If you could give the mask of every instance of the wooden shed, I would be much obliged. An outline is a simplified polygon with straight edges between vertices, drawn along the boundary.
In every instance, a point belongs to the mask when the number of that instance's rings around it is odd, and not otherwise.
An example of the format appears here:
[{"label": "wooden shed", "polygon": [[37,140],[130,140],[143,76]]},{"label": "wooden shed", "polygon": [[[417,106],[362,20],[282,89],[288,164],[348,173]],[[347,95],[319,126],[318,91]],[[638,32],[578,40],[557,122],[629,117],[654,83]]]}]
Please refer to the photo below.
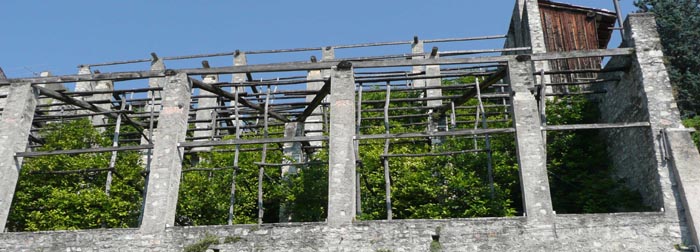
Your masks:
[{"label": "wooden shed", "polygon": [[[599,49],[606,49],[610,40],[617,17],[615,12],[603,9],[598,9],[544,0],[539,0],[539,6],[546,47],[548,52]],[[598,57],[590,58],[563,60],[554,60],[550,61],[550,70],[601,69],[602,58]],[[597,77],[592,74],[561,74],[559,75],[552,75],[551,81],[555,83],[560,82],[574,82]]]}]

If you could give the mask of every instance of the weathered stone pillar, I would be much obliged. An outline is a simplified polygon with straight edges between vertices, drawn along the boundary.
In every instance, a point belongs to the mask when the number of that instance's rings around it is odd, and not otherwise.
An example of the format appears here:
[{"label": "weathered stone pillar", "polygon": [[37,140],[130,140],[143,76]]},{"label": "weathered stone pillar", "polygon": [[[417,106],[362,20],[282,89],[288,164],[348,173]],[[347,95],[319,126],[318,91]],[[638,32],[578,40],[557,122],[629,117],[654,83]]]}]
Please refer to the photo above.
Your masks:
[{"label": "weathered stone pillar", "polygon": [[[162,100],[160,100],[162,95],[161,95],[163,91],[154,91],[148,92],[147,96],[149,99],[146,106],[144,108],[146,113],[157,114],[153,116],[153,120],[159,120],[158,113],[160,113]],[[157,132],[157,129],[153,129],[150,133],[148,129],[144,129],[140,144],[143,145],[151,144],[156,142],[155,132]],[[154,53],[151,53],[152,58],[150,70],[153,71],[160,71],[165,70],[165,66],[163,60]],[[155,77],[148,80],[149,88],[163,88],[167,78],[159,77]],[[147,150],[142,152],[142,163],[145,164],[147,170],[150,169],[151,163],[152,160],[149,160],[149,156],[151,156],[152,150]],[[150,135],[152,139],[147,139],[143,136],[148,136]]]},{"label": "weathered stone pillar", "polygon": [[[76,92],[93,91],[95,84],[95,82],[91,81],[83,81],[79,82],[76,82],[75,90]],[[78,71],[78,75],[87,75],[92,74],[90,67],[85,65],[81,65]],[[81,100],[86,100],[87,96],[82,96]]]},{"label": "weathered stone pillar", "polygon": [[[307,117],[304,123],[304,128],[307,136],[319,136],[323,135],[323,119],[321,105],[312,112],[312,115]],[[313,80],[326,79],[330,77],[330,70],[310,70],[307,75],[307,80]],[[334,60],[334,47],[324,47],[322,50],[322,60],[327,61]],[[306,90],[320,90],[323,86],[325,82],[317,81],[311,81],[306,84]],[[309,145],[313,147],[318,147],[322,146],[322,141],[310,141]],[[310,102],[314,99],[316,95],[306,95],[306,102]]]},{"label": "weathered stone pillar", "polygon": [[[444,115],[441,117],[436,118],[432,116],[434,108],[438,107],[442,105],[442,100],[427,100],[426,105],[432,109],[428,110],[429,117],[428,132],[437,132],[445,129],[446,124]],[[429,65],[425,67],[426,76],[437,76],[441,75],[440,65]],[[442,78],[431,78],[425,80],[425,87],[440,87],[442,82]],[[425,91],[425,98],[434,98],[442,96],[442,89],[429,89]],[[431,145],[436,145],[441,143],[443,138],[439,137],[435,137],[431,138]],[[437,53],[437,48],[433,48],[431,54],[427,54],[426,57],[433,58],[438,58],[439,56]]]},{"label": "weathered stone pillar", "polygon": [[159,117],[158,129],[155,133],[156,141],[153,148],[153,158],[147,182],[147,191],[144,204],[143,216],[140,229],[145,233],[161,232],[166,228],[174,225],[175,216],[181,173],[183,152],[178,147],[178,143],[185,141],[191,94],[191,85],[186,74],[180,72],[176,75],[166,77],[163,93],[162,108]]},{"label": "weathered stone pillar", "polygon": [[530,89],[534,88],[532,76],[532,63],[528,61],[521,61],[511,60],[508,65],[508,77],[512,91],[511,96],[513,121],[516,132],[516,142],[521,186],[524,208],[529,224],[544,228],[552,225],[554,217],[546,165],[545,148],[540,128],[541,124],[538,108],[538,104]]},{"label": "weathered stone pillar", "polygon": [[[421,54],[418,56],[413,56],[412,59],[423,59],[424,57],[424,44],[423,40],[419,40],[418,37],[414,37],[414,41],[411,46],[412,52],[414,54]],[[419,80],[413,80],[412,84],[413,84],[414,87],[424,87],[426,84],[426,80],[422,79],[417,79]],[[412,69],[412,73],[417,74],[419,74],[425,71],[425,66],[413,66]]]},{"label": "weathered stone pillar", "polygon": [[[62,83],[53,83],[49,84],[34,84],[37,86],[55,91],[60,92],[66,91],[65,85]],[[45,97],[43,98],[38,98],[38,105],[45,105],[50,104],[61,103],[61,101],[56,100],[52,98]],[[49,77],[53,75],[49,72],[45,71],[40,73],[40,77]],[[60,115],[60,112],[50,112],[49,115]],[[57,109],[52,107],[48,109]]]},{"label": "weathered stone pillar", "polygon": [[[283,144],[283,149],[284,159],[281,163],[288,164],[281,167],[281,171],[282,181],[286,183],[291,183],[287,176],[297,174],[298,170],[296,166],[291,163],[300,163],[304,161],[304,153],[302,150],[302,144],[299,142],[287,142]],[[303,137],[304,131],[304,124],[297,122],[290,122],[285,124],[284,138],[298,137]],[[279,222],[287,222],[291,221],[293,217],[291,213],[287,211],[288,207],[288,203],[283,203],[280,205],[279,216]]]},{"label": "weathered stone pillar", "polygon": [[0,122],[0,232],[4,232],[19,175],[19,171],[22,163],[22,158],[15,158],[15,153],[24,151],[28,143],[28,138],[30,131],[37,102],[35,94],[30,83],[13,83],[9,88],[7,103],[13,105],[5,107],[2,118]]},{"label": "weathered stone pillar", "polygon": [[[114,91],[114,86],[113,81],[109,80],[99,80],[96,84],[93,91]],[[110,101],[113,93],[99,93],[94,95],[88,100],[93,101]],[[107,124],[107,117],[104,115],[93,115],[92,118],[92,124],[94,125]],[[94,105],[107,110],[112,110],[111,106],[111,102],[106,103],[98,103]],[[103,132],[105,128],[102,127],[97,129]]]},{"label": "weathered stone pillar", "polygon": [[[234,66],[243,66],[247,65],[247,57],[245,53],[245,52],[236,51],[234,55]],[[235,73],[232,75],[232,79],[234,83],[243,82],[247,81],[247,75],[244,73]],[[241,92],[245,92],[245,88],[243,87],[238,87],[239,94]]]},{"label": "weathered stone pillar", "polygon": [[[515,4],[507,37],[504,48],[527,47],[531,47],[531,53],[543,53],[547,52],[543,27],[540,15],[538,0],[517,0]],[[550,69],[548,61],[535,61],[534,66],[536,71],[542,70],[547,71]],[[550,76],[546,74],[544,81],[546,83],[550,83]],[[512,52],[504,54],[515,54],[520,52]],[[548,91],[551,92],[550,86]]]},{"label": "weathered stone pillar", "polygon": [[[202,97],[198,99],[198,109],[196,112],[196,121],[195,126],[196,130],[194,132],[195,141],[207,141],[210,139],[203,139],[206,137],[210,137],[214,135],[214,128],[217,122],[212,120],[216,117],[216,109],[200,109],[203,108],[209,108],[218,106],[218,101],[216,97]],[[203,77],[203,83],[211,84],[219,82],[218,75],[207,75]],[[199,89],[199,96],[214,96],[214,94],[203,89]],[[211,147],[198,147],[192,149],[195,151],[207,151],[211,150]]]},{"label": "weathered stone pillar", "polygon": [[[303,155],[302,146],[301,142],[287,142],[283,144],[283,151],[285,159],[282,163],[298,163],[303,162]],[[299,137],[303,136],[304,128],[304,124],[296,122],[285,123],[284,137],[287,138],[295,137]],[[282,166],[281,172],[282,176],[289,174],[297,174],[297,168],[292,165]]]},{"label": "weathered stone pillar", "polygon": [[355,121],[355,85],[352,64],[344,60],[331,70],[330,111],[329,167],[328,224],[332,226],[350,225],[355,218],[356,208],[355,210],[356,163],[354,151]]},{"label": "weathered stone pillar", "polygon": [[[335,51],[333,47],[329,46],[327,47],[322,48],[322,61],[331,61],[335,59]],[[325,78],[329,78],[331,75],[331,70],[322,70],[322,77]]]}]

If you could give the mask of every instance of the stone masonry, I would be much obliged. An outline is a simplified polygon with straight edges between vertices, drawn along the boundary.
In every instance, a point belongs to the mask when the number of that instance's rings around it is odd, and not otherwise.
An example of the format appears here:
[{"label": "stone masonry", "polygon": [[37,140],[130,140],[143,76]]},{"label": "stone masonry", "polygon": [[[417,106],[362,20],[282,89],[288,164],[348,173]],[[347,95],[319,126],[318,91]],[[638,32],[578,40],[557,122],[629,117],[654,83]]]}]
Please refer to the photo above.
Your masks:
[{"label": "stone masonry", "polygon": [[[694,146],[687,130],[682,127],[664,64],[659,40],[652,15],[632,14],[625,23],[626,36],[623,46],[634,49],[633,54],[613,57],[607,67],[627,66],[628,70],[618,74],[620,81],[602,86],[607,92],[601,101],[603,123],[648,123],[649,127],[603,130],[610,141],[608,146],[617,177],[642,193],[646,204],[653,208],[651,212],[637,213],[557,215],[552,208],[541,123],[534,91],[533,69],[547,68],[529,55],[503,56],[507,69],[506,79],[510,86],[511,106],[525,216],[468,219],[360,221],[356,219],[356,163],[354,150],[356,101],[353,63],[344,60],[325,70],[310,70],[308,78],[329,77],[332,84],[328,99],[330,108],[328,217],[326,222],[187,227],[173,226],[182,166],[182,149],[179,145],[185,140],[192,85],[186,73],[164,70],[165,76],[151,79],[162,82],[162,102],[159,108],[159,126],[154,135],[153,158],[148,176],[142,223],[139,228],[15,233],[0,233],[0,251],[180,251],[207,238],[218,240],[218,244],[211,244],[208,251],[676,251],[675,247],[691,247],[697,245],[700,213],[700,199],[694,196],[700,193],[700,155]],[[4,229],[18,176],[21,160],[14,155],[25,150],[37,100],[30,83],[14,83],[9,87],[8,102],[17,105],[4,108],[0,129],[0,230]],[[517,1],[508,45],[526,44],[532,46],[533,55],[542,55],[536,48],[541,26],[536,18],[536,1]],[[304,127],[295,129],[290,123],[288,135],[299,135]],[[330,60],[333,48],[328,47],[324,59]]]}]

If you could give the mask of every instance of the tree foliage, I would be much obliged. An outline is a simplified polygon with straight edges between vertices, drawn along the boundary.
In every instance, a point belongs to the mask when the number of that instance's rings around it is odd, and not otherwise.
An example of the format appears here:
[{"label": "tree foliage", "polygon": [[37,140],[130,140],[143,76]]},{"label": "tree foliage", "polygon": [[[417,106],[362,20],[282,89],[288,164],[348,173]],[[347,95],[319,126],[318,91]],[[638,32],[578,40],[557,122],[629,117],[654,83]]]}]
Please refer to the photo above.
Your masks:
[{"label": "tree foliage", "polygon": [[[119,152],[109,197],[105,192],[106,172],[86,172],[63,174],[54,173],[60,171],[70,171],[108,168],[111,153],[93,153],[46,156],[25,159],[20,173],[20,177],[14,198],[8,223],[9,230],[20,231],[83,229],[106,227],[137,227],[141,204],[144,181],[141,173],[142,169],[139,164],[140,156],[136,151]],[[86,149],[97,147],[111,146],[110,138],[105,136],[93,128],[90,120],[84,119],[57,124],[49,124],[40,132],[47,143],[36,150],[43,151],[78,149]]]},{"label": "tree foliage", "polygon": [[[560,131],[548,132],[547,136],[548,144],[547,152],[549,177],[554,209],[559,213],[596,213],[642,211],[648,210],[642,203],[640,192],[632,191],[625,187],[623,181],[617,181],[614,177],[604,138],[597,130],[580,130],[578,131]],[[547,102],[547,124],[554,125],[595,123],[599,118],[598,105],[581,96],[571,96],[564,98],[555,98]]]},{"label": "tree foliage", "polygon": [[[389,158],[393,219],[431,219],[521,215],[523,212],[514,135],[500,134],[489,137],[492,153],[493,197],[488,173],[488,156],[487,151],[418,157]],[[105,173],[84,173],[64,175],[41,174],[37,171],[59,171],[106,167],[111,153],[48,156],[26,160],[13,206],[10,230],[42,230],[137,226],[143,185],[139,152],[120,152],[111,195],[104,194]],[[227,224],[232,183],[235,179],[234,224],[257,223],[258,214],[257,195],[259,164],[262,160],[262,144],[240,146],[247,151],[240,152],[237,169],[233,169],[234,146],[213,147],[213,151],[185,155],[176,218],[177,225],[218,225]],[[604,141],[597,131],[549,132],[548,137],[548,167],[554,207],[560,213],[612,212],[645,210],[638,193],[629,190],[613,178]],[[291,216],[292,221],[324,221],[327,215],[328,173],[328,150],[324,148],[308,157],[308,165],[297,166],[298,173],[282,175],[279,167],[264,167],[263,188],[264,223],[279,222],[282,210]],[[384,140],[361,140],[359,151],[361,163],[358,168],[362,201],[360,220],[387,219],[383,160]],[[39,150],[79,149],[110,145],[109,133],[101,134],[90,127],[88,119],[61,124],[49,124],[41,133],[48,143]],[[475,149],[486,150],[485,136],[441,137],[441,143],[434,145],[426,138],[390,139],[389,154],[441,153]],[[429,119],[424,110],[412,108],[423,104],[404,102],[398,99],[420,97],[420,92],[391,92],[391,133],[424,132]],[[596,105],[582,97],[575,96],[569,98],[548,100],[548,124],[594,123],[598,116]],[[385,130],[383,120],[372,120],[383,117],[385,90],[375,89],[364,93],[362,134],[383,134]],[[473,99],[455,110],[456,129],[472,129],[480,126],[482,117],[475,114],[478,102]],[[500,103],[485,101],[489,128],[512,127],[512,121]],[[268,144],[265,163],[283,163],[286,158],[280,150],[281,145]],[[460,78],[443,84],[472,83],[474,78]],[[269,128],[270,134],[280,134],[284,130],[279,125]],[[444,90],[443,95],[459,95],[461,91]],[[254,134],[244,134],[243,138],[259,138]]]},{"label": "tree foliage", "polygon": [[636,0],[635,4],[641,12],[649,12],[655,15],[670,78],[675,89],[677,101],[682,114],[686,117],[692,117],[700,113],[700,43],[696,43],[700,40],[700,3],[696,0]]}]

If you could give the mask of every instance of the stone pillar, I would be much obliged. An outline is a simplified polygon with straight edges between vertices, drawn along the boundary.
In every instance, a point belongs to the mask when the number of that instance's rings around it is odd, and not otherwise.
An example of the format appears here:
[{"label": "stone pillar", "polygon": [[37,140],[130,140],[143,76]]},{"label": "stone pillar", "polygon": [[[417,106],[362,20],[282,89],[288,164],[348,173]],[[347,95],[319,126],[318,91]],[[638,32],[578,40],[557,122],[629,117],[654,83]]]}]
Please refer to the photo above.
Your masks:
[{"label": "stone pillar", "polygon": [[[206,141],[210,140],[202,137],[209,137],[213,136],[215,132],[213,131],[215,122],[211,122],[215,116],[216,110],[214,109],[198,109],[196,112],[196,120],[198,121],[195,125],[196,130],[193,135],[195,137],[195,141]],[[218,101],[216,97],[203,97],[198,99],[198,108],[205,108],[218,106]],[[218,75],[207,75],[203,77],[203,82],[208,84],[219,83]],[[203,89],[199,89],[199,96],[214,96],[214,94]],[[207,151],[211,150],[211,147],[198,147],[192,149],[196,151]]]},{"label": "stone pillar", "polygon": [[355,218],[356,208],[355,210],[356,163],[354,151],[355,121],[355,87],[353,70],[351,62],[343,61],[338,66],[331,69],[331,88],[329,100],[331,113],[330,118],[329,161],[328,217],[327,221],[329,225],[334,226],[350,225]]},{"label": "stone pillar", "polygon": [[[304,123],[304,130],[309,132],[305,134],[308,136],[319,136],[323,135],[323,119],[321,107],[319,106],[313,111],[311,116],[307,117]],[[318,80],[323,78],[326,79],[330,77],[330,70],[310,70],[307,75],[307,80]],[[322,50],[322,61],[329,61],[334,59],[334,48],[330,47],[324,47]],[[317,81],[307,82],[306,87],[307,90],[320,90],[323,86],[325,82]],[[322,141],[310,141],[309,145],[313,147],[322,147]],[[314,99],[316,95],[308,95],[306,98],[306,102],[310,102]]]},{"label": "stone pillar", "polygon": [[[153,57],[150,70],[153,71],[161,71],[165,70],[165,66],[163,60],[153,53],[152,55]],[[156,97],[155,104],[149,104],[149,106],[146,106],[146,111],[150,111],[150,106],[154,106],[154,111],[156,112],[160,111],[160,105],[155,105],[159,103],[158,99],[162,97],[161,93],[164,91],[154,91],[153,93],[149,92],[148,94],[148,98]],[[156,77],[148,79],[149,88],[155,88],[159,87],[163,88],[165,85],[166,79],[162,77]]]},{"label": "stone pillar", "polygon": [[[95,82],[91,81],[83,81],[79,82],[76,82],[75,89],[76,92],[92,91],[94,90]],[[79,68],[78,75],[87,75],[92,74],[90,67],[85,65],[81,65]],[[85,100],[86,100],[87,96],[81,96],[82,98],[80,99]]]},{"label": "stone pillar", "polygon": [[[430,100],[426,102],[426,105],[432,108],[428,110],[428,120],[429,118],[428,131],[431,132],[437,132],[445,129],[445,119],[444,115],[438,118],[434,118],[432,115],[434,108],[442,105],[442,99],[438,100]],[[425,67],[426,76],[437,76],[441,75],[440,65],[429,65]],[[425,80],[425,87],[441,87],[442,78],[432,78]],[[442,96],[442,89],[429,89],[425,91],[425,98],[433,98]],[[441,143],[443,138],[439,137],[435,137],[431,138],[431,145],[436,145]],[[427,54],[426,57],[435,58],[439,58],[436,48],[432,48],[435,55]]]},{"label": "stone pillar", "polygon": [[[105,101],[111,101],[112,93],[99,93],[94,95],[88,100],[93,101],[102,101],[94,105],[107,110],[112,110],[112,102],[104,103],[101,102]],[[96,83],[94,90],[97,91],[114,91],[114,86],[113,81],[109,80],[101,80]],[[108,120],[105,115],[96,115],[92,117],[92,124],[97,125],[106,124]],[[105,128],[101,127],[97,129],[104,132]]]},{"label": "stone pillar", "polygon": [[516,148],[518,157],[519,171],[524,208],[529,224],[544,228],[553,224],[554,217],[547,172],[544,143],[540,129],[541,125],[540,116],[538,110],[538,104],[530,89],[534,88],[532,76],[532,63],[528,61],[517,61],[513,60],[508,63],[508,78],[512,89],[511,98],[512,105],[511,109],[516,133]]},{"label": "stone pillar", "polygon": [[[327,46],[329,47],[326,47],[322,48],[322,61],[331,61],[335,59],[335,52],[333,47]],[[323,70],[321,71],[323,79],[324,78],[329,78],[331,75],[331,70]]]},{"label": "stone pillar", "polygon": [[[540,14],[538,0],[517,0],[515,4],[514,10],[512,15],[511,22],[504,48],[526,47],[531,47],[531,53],[543,53],[547,52],[543,27]],[[534,66],[536,71],[542,70],[547,71],[550,69],[548,61],[535,61]],[[549,75],[545,75],[544,83],[551,83]],[[552,91],[551,87],[548,87],[548,92]],[[503,54],[515,54],[516,52]]]},{"label": "stone pillar", "polygon": [[15,158],[15,153],[24,151],[27,145],[34,114],[37,103],[36,97],[30,83],[13,83],[9,88],[7,103],[13,106],[7,106],[3,112],[3,116],[0,122],[0,232],[4,232],[19,175],[19,171],[22,163],[22,158]]},{"label": "stone pillar", "polygon": [[[423,59],[424,57],[422,54],[424,54],[424,42],[416,37],[414,37],[414,41],[411,46],[412,52],[414,54],[421,54],[420,56],[415,56],[411,58],[413,59]],[[413,84],[414,87],[424,87],[426,84],[426,80],[422,79],[417,79],[419,80],[413,80],[412,84]],[[419,74],[425,71],[425,66],[413,66],[412,69],[412,73],[417,74]]]},{"label": "stone pillar", "polygon": [[[281,167],[282,182],[291,184],[293,182],[288,179],[287,175],[293,175],[297,174],[298,170],[296,166],[290,163],[300,163],[304,161],[304,153],[302,150],[302,144],[299,142],[287,142],[283,144],[284,160],[281,162],[287,165]],[[302,137],[304,133],[304,124],[297,122],[290,122],[285,124],[284,138],[298,137]],[[284,202],[280,205],[279,216],[279,222],[291,222],[293,217],[292,213],[288,212],[288,203]]]},{"label": "stone pillar", "polygon": [[[146,106],[144,108],[145,112],[150,113],[152,110],[154,114],[153,120],[159,120],[159,114],[162,106],[157,104],[162,103],[161,97],[162,91],[153,91],[148,93],[147,96],[149,99]],[[165,66],[163,60],[154,53],[152,53],[151,71],[161,71],[165,70]],[[165,87],[166,78],[160,77],[156,77],[148,79],[149,88]],[[151,143],[155,144],[156,140],[155,133],[158,129],[154,129],[151,133],[148,129],[144,129],[143,134],[145,136],[151,135],[150,143],[149,140],[142,136],[140,143],[142,145],[146,145]],[[146,150],[142,152],[142,163],[146,165],[146,170],[150,169],[151,163],[152,160],[148,160],[151,152],[152,154],[152,150]],[[154,98],[153,102],[150,101]]]},{"label": "stone pillar", "polygon": [[[61,92],[67,91],[66,90],[64,83],[53,83],[49,84],[34,84],[37,86],[49,89],[54,91]],[[57,104],[62,103],[61,101],[51,98],[46,97],[38,99],[38,105]],[[40,77],[50,77],[52,73],[45,71],[40,73]],[[48,112],[48,114],[53,116],[57,115],[61,115],[61,111]],[[57,106],[55,107],[50,107],[46,109],[54,110],[60,108]],[[62,105],[58,105],[64,108],[68,106]]]},{"label": "stone pillar", "polygon": [[183,153],[178,144],[185,141],[191,94],[191,86],[186,74],[179,73],[175,75],[166,77],[163,93],[162,108],[159,118],[159,126],[155,134],[156,141],[153,148],[153,159],[147,182],[147,190],[144,205],[143,215],[140,230],[145,233],[161,232],[166,228],[174,225],[179,185],[180,183]]},{"label": "stone pillar", "polygon": [[[234,55],[234,66],[243,66],[247,65],[247,57],[245,53],[245,52],[236,51]],[[232,79],[234,83],[243,82],[248,81],[247,74],[243,73],[236,73],[232,75]],[[243,87],[238,87],[238,93],[245,92],[245,88]]]},{"label": "stone pillar", "polygon": [[[303,162],[303,155],[302,146],[301,142],[287,142],[283,144],[283,151],[285,159],[282,163],[298,163]],[[285,123],[284,138],[299,137],[303,136],[304,128],[304,124],[296,122]],[[283,177],[287,174],[297,174],[297,168],[292,165],[282,166],[281,173]]]}]

